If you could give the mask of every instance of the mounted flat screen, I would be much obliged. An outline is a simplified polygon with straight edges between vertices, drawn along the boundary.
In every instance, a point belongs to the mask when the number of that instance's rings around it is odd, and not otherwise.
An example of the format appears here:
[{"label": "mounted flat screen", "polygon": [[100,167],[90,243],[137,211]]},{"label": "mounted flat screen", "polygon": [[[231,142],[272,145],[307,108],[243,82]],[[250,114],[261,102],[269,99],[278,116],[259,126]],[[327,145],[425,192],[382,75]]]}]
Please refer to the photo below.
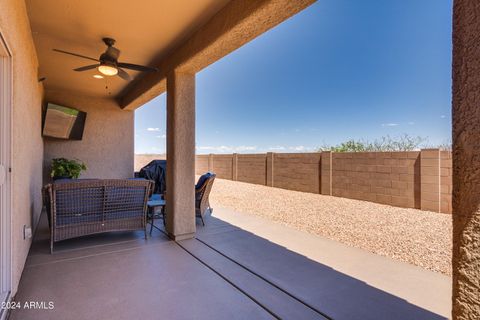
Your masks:
[{"label": "mounted flat screen", "polygon": [[82,140],[86,117],[86,113],[75,109],[54,104],[48,103],[45,116],[42,135],[45,137],[49,137],[63,139],[78,140]]}]

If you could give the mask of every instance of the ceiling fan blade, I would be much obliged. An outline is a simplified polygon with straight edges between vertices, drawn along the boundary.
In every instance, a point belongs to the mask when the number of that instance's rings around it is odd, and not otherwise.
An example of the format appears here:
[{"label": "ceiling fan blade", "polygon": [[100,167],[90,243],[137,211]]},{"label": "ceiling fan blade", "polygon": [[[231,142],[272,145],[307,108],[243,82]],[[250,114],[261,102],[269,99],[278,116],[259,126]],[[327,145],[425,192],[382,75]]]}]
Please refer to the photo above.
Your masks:
[{"label": "ceiling fan blade", "polygon": [[90,65],[77,68],[73,69],[75,71],[84,71],[97,68],[100,64],[93,64],[95,65]]},{"label": "ceiling fan blade", "polygon": [[117,75],[121,78],[127,81],[130,81],[131,79],[130,75],[124,70],[120,68],[116,68],[118,69],[118,73]]},{"label": "ceiling fan blade", "polygon": [[70,52],[58,49],[53,49],[53,51],[54,51],[75,56],[82,58],[91,60],[99,62],[99,60],[94,58],[89,57],[82,55]]},{"label": "ceiling fan blade", "polygon": [[121,67],[132,70],[146,72],[157,72],[158,70],[159,69],[140,65],[138,65],[129,63],[125,63],[121,62],[117,64],[120,68]]}]

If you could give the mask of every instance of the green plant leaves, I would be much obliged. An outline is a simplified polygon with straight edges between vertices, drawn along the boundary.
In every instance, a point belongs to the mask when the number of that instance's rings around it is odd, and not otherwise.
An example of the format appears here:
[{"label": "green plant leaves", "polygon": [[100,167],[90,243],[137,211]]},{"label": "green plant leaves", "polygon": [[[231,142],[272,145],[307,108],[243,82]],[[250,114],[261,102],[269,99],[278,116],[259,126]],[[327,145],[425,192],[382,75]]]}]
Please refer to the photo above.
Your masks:
[{"label": "green plant leaves", "polygon": [[87,170],[86,165],[82,162],[78,160],[71,160],[64,158],[56,158],[52,160],[51,177],[64,177],[77,178],[80,176],[81,172]]}]

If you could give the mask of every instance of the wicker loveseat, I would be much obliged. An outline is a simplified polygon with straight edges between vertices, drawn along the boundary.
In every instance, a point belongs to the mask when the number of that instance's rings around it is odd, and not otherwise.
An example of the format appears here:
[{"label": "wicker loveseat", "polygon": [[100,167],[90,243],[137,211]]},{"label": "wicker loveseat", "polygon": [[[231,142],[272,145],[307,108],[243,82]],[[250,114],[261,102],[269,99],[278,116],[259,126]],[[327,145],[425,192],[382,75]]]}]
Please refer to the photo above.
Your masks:
[{"label": "wicker loveseat", "polygon": [[53,243],[63,240],[92,234],[113,231],[142,230],[146,232],[146,223],[147,201],[154,184],[152,181],[141,179],[124,179],[120,180],[63,180],[55,182],[44,187],[44,200],[48,216],[51,234],[50,249],[53,254]]}]

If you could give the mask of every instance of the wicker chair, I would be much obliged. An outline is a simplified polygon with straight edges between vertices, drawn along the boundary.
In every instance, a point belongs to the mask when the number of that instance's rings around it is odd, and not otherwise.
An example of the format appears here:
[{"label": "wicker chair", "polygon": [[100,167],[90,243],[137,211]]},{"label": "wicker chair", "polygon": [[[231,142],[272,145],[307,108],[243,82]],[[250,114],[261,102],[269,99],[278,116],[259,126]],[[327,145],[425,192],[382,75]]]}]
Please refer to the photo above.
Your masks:
[{"label": "wicker chair", "polygon": [[216,174],[211,172],[207,172],[199,178],[198,182],[195,186],[195,198],[196,216],[201,218],[202,223],[205,227],[204,218],[207,214],[211,214],[213,212],[213,208],[211,208],[209,201],[209,195],[213,185],[214,179],[215,181]]},{"label": "wicker chair", "polygon": [[124,180],[63,180],[45,186],[43,192],[48,215],[51,234],[50,249],[52,254],[54,242],[99,233],[114,231],[124,231],[143,230],[146,238],[146,215],[148,198],[154,185],[153,181],[141,179],[126,179]]}]

